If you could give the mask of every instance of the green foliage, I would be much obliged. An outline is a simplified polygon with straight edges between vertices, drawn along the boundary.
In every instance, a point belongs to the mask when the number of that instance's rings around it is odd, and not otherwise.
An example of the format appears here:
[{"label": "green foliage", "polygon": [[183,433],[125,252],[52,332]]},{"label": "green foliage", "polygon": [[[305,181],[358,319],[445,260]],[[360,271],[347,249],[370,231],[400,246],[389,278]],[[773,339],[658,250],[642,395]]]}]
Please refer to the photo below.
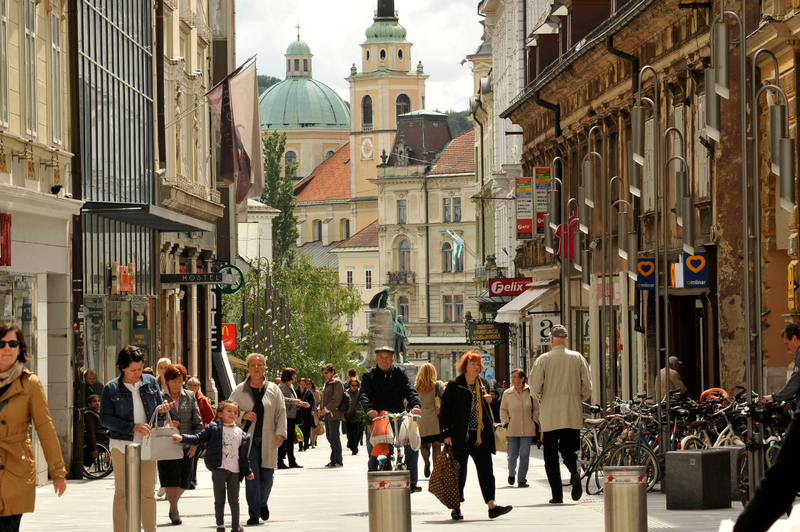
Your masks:
[{"label": "green foliage", "polygon": [[470,114],[468,110],[458,111],[451,109],[443,112],[447,115],[448,122],[453,138],[468,130],[472,129],[474,127],[468,118]]},{"label": "green foliage", "polygon": [[[305,256],[299,254],[292,265],[273,264],[270,272],[266,260],[255,262],[247,273],[245,287],[236,294],[223,296],[223,310],[225,323],[237,323],[237,350],[230,353],[243,360],[249,352],[260,352],[267,355],[267,376],[275,379],[285,367],[295,367],[300,377],[310,377],[319,383],[321,378],[321,366],[332,362],[341,376],[345,376],[348,369],[354,366],[364,339],[352,339],[346,328],[346,319],[360,310],[362,303],[358,290],[339,283],[338,272],[331,268],[313,267]],[[282,320],[281,311],[267,313],[268,309],[265,300],[268,273],[277,292],[284,297],[286,304],[291,310],[288,331],[281,330]],[[264,344],[264,316],[274,329],[272,348]],[[243,299],[247,296],[247,320],[243,325]],[[272,324],[273,318],[278,324]]]},{"label": "green foliage", "polygon": [[280,265],[291,264],[294,259],[292,247],[299,235],[296,225],[297,219],[294,214],[295,200],[292,178],[296,170],[296,164],[287,164],[284,169],[283,162],[286,140],[286,133],[272,132],[264,132],[264,159],[265,193],[259,200],[279,210],[280,214],[272,220],[273,252],[273,261]]},{"label": "green foliage", "polygon": [[258,75],[257,78],[259,94],[260,95],[270,87],[282,81],[278,78],[266,75]]}]

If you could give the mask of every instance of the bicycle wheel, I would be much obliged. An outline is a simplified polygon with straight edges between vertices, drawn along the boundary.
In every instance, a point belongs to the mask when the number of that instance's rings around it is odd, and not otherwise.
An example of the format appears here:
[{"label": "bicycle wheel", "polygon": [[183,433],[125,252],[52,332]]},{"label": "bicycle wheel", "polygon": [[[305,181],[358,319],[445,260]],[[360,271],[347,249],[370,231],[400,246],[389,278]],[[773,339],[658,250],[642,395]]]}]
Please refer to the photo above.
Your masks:
[{"label": "bicycle wheel", "polygon": [[739,497],[743,506],[746,506],[749,501],[749,477],[748,468],[749,454],[745,447],[739,451],[737,458],[738,485]]},{"label": "bicycle wheel", "polygon": [[776,443],[770,446],[767,450],[766,454],[767,468],[771,467],[777,459],[778,454],[780,450],[780,442],[776,442]]},{"label": "bicycle wheel", "polygon": [[586,481],[585,490],[588,495],[597,495],[602,492],[603,488],[602,477],[598,477],[596,473],[606,465],[612,465],[608,463],[610,456],[610,452],[617,447],[613,445],[607,448],[594,459],[585,473]]},{"label": "bicycle wheel", "polygon": [[[656,456],[648,446],[634,442],[629,442],[611,448],[603,452],[594,470],[593,481],[587,482],[587,494],[590,486],[593,482],[592,490],[600,492],[604,488],[606,479],[603,467],[610,466],[622,467],[627,466],[642,466],[646,468],[647,490],[651,491],[659,479],[660,473],[659,461]],[[598,464],[603,465],[598,468]]]},{"label": "bicycle wheel", "polygon": [[694,435],[690,435],[681,440],[681,450],[700,449],[706,448],[702,440],[698,437]]},{"label": "bicycle wheel", "polygon": [[109,475],[113,470],[113,465],[111,459],[111,452],[105,444],[98,442],[96,445],[98,451],[98,455],[96,458],[92,458],[88,465],[85,463],[83,470],[84,476],[89,479],[101,479]]},{"label": "bicycle wheel", "polygon": [[580,440],[580,445],[578,459],[582,472],[582,476],[585,476],[589,470],[592,463],[599,453],[593,434],[589,431],[583,433]]}]

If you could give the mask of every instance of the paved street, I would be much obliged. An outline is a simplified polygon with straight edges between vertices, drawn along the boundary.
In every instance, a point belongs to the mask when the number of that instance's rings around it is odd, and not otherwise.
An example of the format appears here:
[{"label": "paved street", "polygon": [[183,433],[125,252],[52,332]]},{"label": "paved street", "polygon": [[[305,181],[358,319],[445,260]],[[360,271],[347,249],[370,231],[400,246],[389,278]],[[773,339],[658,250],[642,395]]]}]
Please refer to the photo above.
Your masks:
[{"label": "paved street", "polygon": [[[323,530],[368,530],[365,450],[357,456],[345,455],[343,469],[327,470],[322,467],[328,460],[328,446],[323,437],[318,448],[297,455],[304,469],[278,470],[270,500],[271,518],[267,526],[244,528],[288,532]],[[514,525],[521,523],[540,525],[540,530],[593,532],[604,530],[602,497],[585,497],[578,503],[570,502],[558,507],[550,506],[541,451],[534,448],[529,476],[530,489],[508,487],[505,453],[498,453],[495,459],[495,474],[498,486],[497,499],[500,504],[511,504],[516,508],[508,515],[490,522],[480,495],[477,479],[472,469],[467,483],[466,503],[461,507],[466,519],[459,524],[450,520],[448,511],[427,490],[427,482],[423,481],[423,492],[412,495],[413,529],[417,531],[441,530],[441,525],[457,527],[462,530],[479,530],[486,526],[497,529],[515,530]],[[94,481],[70,481],[65,495],[60,499],[55,496],[51,486],[37,490],[36,513],[24,515],[21,530],[26,531],[52,530],[55,524],[60,531],[107,532],[111,530],[112,478]],[[657,492],[648,495],[649,532],[716,532],[722,519],[735,517],[742,508],[737,502],[732,509],[705,511],[665,511],[665,497]],[[182,530],[209,530],[215,527],[210,473],[200,464],[198,489],[186,492],[180,504],[183,521]],[[158,501],[159,527],[170,528],[167,501]],[[239,500],[245,509],[244,486]]]}]

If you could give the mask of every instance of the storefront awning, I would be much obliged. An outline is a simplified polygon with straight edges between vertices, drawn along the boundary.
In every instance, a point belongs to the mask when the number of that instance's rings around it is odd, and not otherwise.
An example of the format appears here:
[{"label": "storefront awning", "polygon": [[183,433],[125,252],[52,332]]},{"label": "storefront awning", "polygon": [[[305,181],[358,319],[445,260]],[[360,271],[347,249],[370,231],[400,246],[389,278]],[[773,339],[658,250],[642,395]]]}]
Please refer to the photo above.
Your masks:
[{"label": "storefront awning", "polygon": [[559,291],[559,284],[552,284],[552,281],[532,282],[532,286],[526,291],[498,310],[495,322],[515,324],[520,323],[526,312],[538,306],[545,301],[549,299]]},{"label": "storefront awning", "polygon": [[141,226],[164,232],[210,232],[214,230],[214,224],[207,222],[154,205],[145,203],[93,202],[86,201],[81,212],[85,214],[95,214],[114,220]]},{"label": "storefront awning", "polygon": [[476,296],[470,296],[470,298],[480,303],[495,304],[510,303],[514,298],[511,296],[489,296],[489,289],[485,289],[480,295]]}]

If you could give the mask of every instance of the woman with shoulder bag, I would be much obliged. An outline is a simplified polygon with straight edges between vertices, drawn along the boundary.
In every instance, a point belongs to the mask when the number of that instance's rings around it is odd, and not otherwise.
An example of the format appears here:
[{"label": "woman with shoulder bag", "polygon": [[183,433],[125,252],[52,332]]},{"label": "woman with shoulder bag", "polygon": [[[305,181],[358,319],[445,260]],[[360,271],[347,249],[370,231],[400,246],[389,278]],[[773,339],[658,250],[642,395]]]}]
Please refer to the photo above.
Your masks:
[{"label": "woman with shoulder bag", "polygon": [[439,412],[441,405],[441,398],[445,388],[444,383],[436,379],[437,375],[435,367],[431,363],[426,363],[421,366],[415,382],[415,386],[420,398],[422,414],[418,424],[422,445],[420,449],[424,463],[424,476],[429,479],[431,472],[431,453],[434,465],[440,453],[442,438],[439,423]]},{"label": "woman with shoulder bag", "polygon": [[[142,444],[145,435],[150,434],[152,428],[149,422],[154,412],[164,413],[170,409],[172,405],[162,398],[161,388],[153,376],[142,373],[145,356],[138,347],[126,346],[118,354],[116,364],[120,372],[120,376],[107,382],[104,388],[100,406],[100,423],[108,429],[109,443],[114,469],[113,532],[126,532],[126,521],[125,488],[126,484],[125,445],[132,443]],[[157,461],[141,461],[141,498],[142,524],[145,532],[155,532],[157,527],[155,489],[157,474]]]},{"label": "woman with shoulder bag", "polygon": [[313,379],[308,379],[307,384],[312,390],[316,407],[312,414],[314,425],[314,430],[311,431],[311,447],[316,449],[317,443],[317,437],[324,434],[324,424],[320,418],[319,408],[321,404],[321,394]]},{"label": "woman with shoulder bag", "polygon": [[500,423],[507,425],[508,455],[508,483],[513,486],[515,482],[517,473],[517,463],[519,459],[518,479],[519,477],[518,487],[523,488],[528,487],[527,478],[531,445],[535,438],[539,438],[537,428],[539,413],[539,402],[532,397],[527,381],[527,376],[524,370],[516,369],[511,372],[512,387],[503,394],[500,407]]},{"label": "woman with shoulder bag", "polygon": [[301,378],[299,381],[299,386],[296,390],[299,399],[309,404],[309,407],[300,407],[299,410],[298,420],[302,420],[301,427],[301,431],[303,435],[303,441],[298,442],[298,451],[302,452],[309,449],[311,438],[311,434],[315,427],[313,413],[316,412],[316,403],[313,392],[311,390],[307,379]]},{"label": "woman with shoulder bag", "polygon": [[345,413],[345,423],[347,439],[347,446],[351,451],[352,455],[358,455],[359,439],[360,435],[363,429],[363,424],[359,418],[360,404],[358,398],[360,385],[357,378],[352,377],[347,380],[344,393],[348,395],[349,399],[348,409]]}]

